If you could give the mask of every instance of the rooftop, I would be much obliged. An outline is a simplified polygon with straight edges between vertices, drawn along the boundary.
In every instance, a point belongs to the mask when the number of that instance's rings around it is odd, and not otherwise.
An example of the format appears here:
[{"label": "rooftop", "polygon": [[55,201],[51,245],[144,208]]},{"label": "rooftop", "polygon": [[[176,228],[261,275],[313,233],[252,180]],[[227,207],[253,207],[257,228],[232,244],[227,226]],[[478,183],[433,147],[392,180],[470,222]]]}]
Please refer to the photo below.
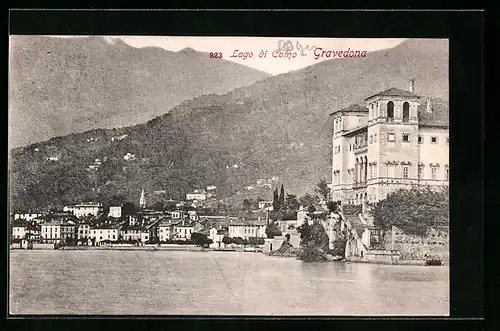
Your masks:
[{"label": "rooftop", "polygon": [[442,99],[438,98],[431,98],[431,112],[427,112],[427,102],[422,102],[418,109],[419,125],[424,126],[434,126],[449,127],[449,107],[447,102]]},{"label": "rooftop", "polygon": [[396,96],[409,97],[420,98],[420,96],[416,94],[406,90],[402,90],[394,87],[392,87],[388,89],[373,95],[369,97],[364,99],[366,101],[374,97],[379,96]]},{"label": "rooftop", "polygon": [[348,106],[348,107],[337,110],[331,113],[330,115],[341,112],[368,112],[368,108],[367,107],[356,104],[355,104]]},{"label": "rooftop", "polygon": [[228,225],[231,226],[258,226],[267,225],[267,221],[265,220],[248,220],[243,219],[232,222]]}]

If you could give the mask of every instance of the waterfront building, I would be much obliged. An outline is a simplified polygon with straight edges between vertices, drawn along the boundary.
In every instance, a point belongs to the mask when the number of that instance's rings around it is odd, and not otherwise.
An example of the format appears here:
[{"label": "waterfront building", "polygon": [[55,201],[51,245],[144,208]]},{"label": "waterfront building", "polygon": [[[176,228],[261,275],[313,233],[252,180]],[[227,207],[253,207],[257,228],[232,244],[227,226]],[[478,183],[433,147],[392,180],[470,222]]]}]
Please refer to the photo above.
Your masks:
[{"label": "waterfront building", "polygon": [[150,232],[151,228],[151,225],[144,224],[144,220],[139,223],[127,223],[123,224],[119,231],[120,235],[123,240],[128,240],[139,241],[143,243],[150,240],[151,236]]},{"label": "waterfront building", "polygon": [[12,221],[11,228],[12,232],[11,235],[12,239],[20,239],[24,238],[27,232],[28,222],[24,220],[20,219],[19,219]]},{"label": "waterfront building", "polygon": [[172,239],[173,230],[174,228],[174,224],[171,219],[164,219],[160,220],[157,226],[157,237],[158,237],[160,241],[166,241]]},{"label": "waterfront building", "polygon": [[61,241],[65,243],[68,242],[72,241],[76,241],[77,237],[77,232],[78,226],[75,222],[71,221],[65,221],[67,222],[62,222],[60,226],[60,237]]},{"label": "waterfront building", "polygon": [[225,244],[223,242],[224,234],[224,230],[221,230],[214,227],[213,227],[209,230],[209,234],[208,239],[212,239],[212,244],[209,245],[210,248],[225,248]]},{"label": "waterfront building", "polygon": [[52,220],[54,221],[49,221],[42,224],[41,223],[41,228],[40,239],[45,242],[48,243],[60,243],[61,241],[61,226],[64,222],[57,220]]},{"label": "waterfront building", "polygon": [[344,204],[360,204],[377,201],[385,198],[387,194],[401,188],[410,188],[414,185],[429,185],[434,186],[449,185],[449,152],[448,107],[444,100],[427,98],[425,103],[421,102],[422,97],[415,94],[413,80],[408,91],[392,88],[375,94],[365,99],[366,105],[355,105],[335,111],[330,115],[333,126],[333,147],[331,197],[336,201],[340,201]]},{"label": "waterfront building", "polygon": [[77,231],[77,239],[80,240],[85,240],[90,238],[90,223],[86,222],[82,222],[78,224]]},{"label": "waterfront building", "polygon": [[[174,228],[173,239],[182,240],[187,240],[191,239],[191,235],[195,232],[195,225],[199,224],[199,222],[192,222],[188,219],[185,219],[181,221],[174,225]],[[196,227],[200,229],[202,228],[198,227]]]},{"label": "waterfront building", "polygon": [[109,223],[105,223],[98,225],[90,227],[90,233],[89,237],[94,241],[97,246],[103,241],[118,241],[120,238],[120,234],[121,224],[114,224],[107,222]]},{"label": "waterfront building", "polygon": [[231,222],[228,227],[229,237],[233,238],[240,237],[247,240],[251,237],[259,237],[266,238],[265,230],[267,225],[265,220],[246,220],[242,219],[237,221]]}]

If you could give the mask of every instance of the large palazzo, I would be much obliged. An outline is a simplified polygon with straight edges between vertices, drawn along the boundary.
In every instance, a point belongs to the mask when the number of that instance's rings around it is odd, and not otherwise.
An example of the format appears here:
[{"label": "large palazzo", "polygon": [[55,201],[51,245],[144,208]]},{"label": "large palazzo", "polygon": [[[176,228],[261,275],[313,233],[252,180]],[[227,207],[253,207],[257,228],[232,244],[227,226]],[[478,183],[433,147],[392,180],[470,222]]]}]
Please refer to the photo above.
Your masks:
[{"label": "large palazzo", "polygon": [[344,204],[359,204],[376,201],[384,198],[389,192],[402,188],[409,188],[415,185],[447,185],[449,177],[449,131],[448,108],[446,102],[440,99],[423,98],[414,92],[414,82],[410,81],[410,90],[391,88],[364,99],[366,106],[355,105],[335,111],[330,115],[333,122],[333,150],[331,191],[333,200],[340,201]]}]

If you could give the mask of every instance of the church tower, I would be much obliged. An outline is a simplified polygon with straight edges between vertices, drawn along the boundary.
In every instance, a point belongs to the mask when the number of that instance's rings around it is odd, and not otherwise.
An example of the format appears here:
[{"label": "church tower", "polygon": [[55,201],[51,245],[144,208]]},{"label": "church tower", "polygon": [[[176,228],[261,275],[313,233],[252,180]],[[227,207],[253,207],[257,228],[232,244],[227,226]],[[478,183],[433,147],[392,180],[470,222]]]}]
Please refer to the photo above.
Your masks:
[{"label": "church tower", "polygon": [[142,190],[139,203],[140,208],[142,209],[146,208],[146,201],[144,189],[142,189]]}]

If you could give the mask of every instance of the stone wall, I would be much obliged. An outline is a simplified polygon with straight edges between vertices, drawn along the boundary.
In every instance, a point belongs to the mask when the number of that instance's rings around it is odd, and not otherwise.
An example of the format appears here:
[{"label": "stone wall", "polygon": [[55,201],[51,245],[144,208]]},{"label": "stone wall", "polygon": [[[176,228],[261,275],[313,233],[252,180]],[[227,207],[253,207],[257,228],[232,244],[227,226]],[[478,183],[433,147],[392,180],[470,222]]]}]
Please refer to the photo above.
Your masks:
[{"label": "stone wall", "polygon": [[[442,261],[449,262],[449,228],[443,228],[433,229],[424,237],[413,235],[405,234],[402,230],[395,228],[394,243],[394,249],[400,251],[400,260],[419,260],[424,259],[425,254],[433,256],[439,256]],[[385,235],[385,242],[384,249],[392,249],[391,236],[391,231],[387,231]]]}]

